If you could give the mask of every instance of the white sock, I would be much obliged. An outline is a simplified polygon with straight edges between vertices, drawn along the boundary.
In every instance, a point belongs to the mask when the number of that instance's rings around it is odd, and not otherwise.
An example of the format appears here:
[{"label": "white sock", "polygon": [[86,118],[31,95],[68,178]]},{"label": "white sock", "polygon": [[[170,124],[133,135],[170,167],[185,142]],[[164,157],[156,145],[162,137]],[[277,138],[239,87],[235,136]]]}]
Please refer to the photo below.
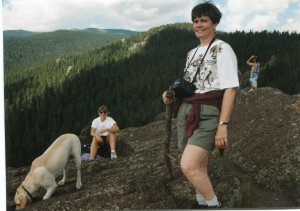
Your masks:
[{"label": "white sock", "polygon": [[116,151],[115,150],[111,150],[112,153]]},{"label": "white sock", "polygon": [[211,200],[207,201],[206,202],[209,207],[214,206],[219,206],[219,204],[218,200],[216,196],[214,196]]},{"label": "white sock", "polygon": [[207,204],[203,196],[199,194],[196,194],[196,200],[197,200],[199,205],[207,205]]}]

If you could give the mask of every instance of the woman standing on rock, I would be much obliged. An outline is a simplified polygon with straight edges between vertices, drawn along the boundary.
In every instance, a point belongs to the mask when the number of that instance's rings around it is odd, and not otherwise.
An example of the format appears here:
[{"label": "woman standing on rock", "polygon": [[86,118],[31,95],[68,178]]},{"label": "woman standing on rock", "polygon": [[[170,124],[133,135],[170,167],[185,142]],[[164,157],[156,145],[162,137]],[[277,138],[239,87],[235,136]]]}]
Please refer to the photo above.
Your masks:
[{"label": "woman standing on rock", "polygon": [[249,92],[254,91],[258,90],[257,89],[257,81],[260,70],[260,63],[258,57],[254,55],[252,55],[247,61],[246,63],[250,66],[251,66],[250,76],[249,83],[250,81],[251,90],[250,88]]},{"label": "woman standing on rock", "polygon": [[[239,85],[237,65],[237,59],[230,45],[221,40],[215,39],[215,31],[222,15],[218,8],[213,4],[209,2],[205,2],[198,5],[193,8],[191,16],[195,35],[200,41],[200,45],[193,49],[188,53],[184,77],[186,81],[192,82],[195,76],[194,84],[196,88],[195,94],[190,97],[175,100],[175,104],[178,109],[174,109],[177,116],[178,147],[183,151],[181,162],[181,168],[184,174],[196,190],[196,200],[192,208],[217,208],[222,207],[215,194],[207,172],[208,159],[209,153],[213,151],[215,146],[219,149],[225,149],[228,145],[228,140],[227,127],[233,108],[236,92]],[[162,96],[164,103],[169,104],[173,103],[173,100],[167,98],[167,92],[164,92]]]}]

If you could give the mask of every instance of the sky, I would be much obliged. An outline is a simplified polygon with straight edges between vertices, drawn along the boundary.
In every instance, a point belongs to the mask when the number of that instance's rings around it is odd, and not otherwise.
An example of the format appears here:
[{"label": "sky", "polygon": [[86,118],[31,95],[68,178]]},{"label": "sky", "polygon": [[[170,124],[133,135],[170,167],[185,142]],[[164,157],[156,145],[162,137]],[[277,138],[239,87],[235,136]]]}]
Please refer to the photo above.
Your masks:
[{"label": "sky", "polygon": [[[197,0],[2,0],[2,8],[3,30],[7,30],[20,29],[32,31],[54,31],[60,29],[83,29],[87,28],[112,29],[126,29],[136,31],[146,31],[151,28],[167,24],[179,22],[191,22],[190,16],[191,10],[194,6],[203,1]],[[220,23],[217,29],[223,31],[229,32],[240,31],[260,31],[264,30],[271,31],[287,31],[300,33],[300,0],[213,0],[212,2],[219,8],[223,15]]]}]

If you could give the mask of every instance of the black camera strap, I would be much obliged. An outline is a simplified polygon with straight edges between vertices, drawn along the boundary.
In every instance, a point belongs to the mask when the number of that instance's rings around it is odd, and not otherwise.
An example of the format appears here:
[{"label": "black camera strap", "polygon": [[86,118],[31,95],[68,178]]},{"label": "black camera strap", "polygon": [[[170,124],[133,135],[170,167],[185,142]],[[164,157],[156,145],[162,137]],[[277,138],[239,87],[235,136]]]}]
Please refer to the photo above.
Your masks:
[{"label": "black camera strap", "polygon": [[193,60],[194,57],[198,50],[200,46],[199,44],[193,55],[186,68],[185,67],[185,71],[184,74],[186,72],[190,65]]},{"label": "black camera strap", "polygon": [[[215,36],[211,41],[208,47],[207,48],[205,53],[199,65],[198,66],[196,73],[193,79],[192,83],[194,83],[197,75],[200,71],[201,64],[202,64],[207,53],[212,44],[215,40]],[[201,45],[199,45],[194,54],[187,67],[185,72],[186,72],[192,61],[194,57],[200,46]]]}]

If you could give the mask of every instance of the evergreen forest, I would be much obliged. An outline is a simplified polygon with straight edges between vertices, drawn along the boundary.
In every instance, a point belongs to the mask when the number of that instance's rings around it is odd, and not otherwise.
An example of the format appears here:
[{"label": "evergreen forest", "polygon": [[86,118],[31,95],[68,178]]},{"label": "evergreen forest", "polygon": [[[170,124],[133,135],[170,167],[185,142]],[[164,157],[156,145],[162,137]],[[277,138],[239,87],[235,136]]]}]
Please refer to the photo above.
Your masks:
[{"label": "evergreen forest", "polygon": [[24,69],[43,62],[54,59],[61,55],[80,54],[83,52],[104,46],[126,37],[126,36],[137,33],[137,32],[126,30],[118,30],[108,29],[106,30],[102,29],[89,28],[82,30],[59,30],[52,32],[33,32],[21,30],[7,30],[3,32],[4,42],[4,61],[5,71],[8,71],[16,69]]},{"label": "evergreen forest", "polygon": [[[22,38],[14,38],[4,39],[5,81],[4,80],[5,112],[6,162],[7,166],[29,166],[33,159],[42,154],[49,145],[60,135],[64,133],[73,133],[80,136],[84,133],[89,133],[91,122],[97,115],[98,107],[103,104],[108,106],[110,114],[117,122],[120,128],[134,127],[141,126],[153,121],[154,117],[163,112],[165,107],[161,99],[162,94],[183,71],[187,52],[197,46],[199,42],[194,35],[191,24],[185,23],[176,23],[153,28],[147,31],[127,35],[114,40],[106,40],[103,45],[87,38],[85,33],[72,35],[77,38],[68,42],[50,42],[51,33],[36,34],[25,36],[33,42],[20,50],[18,42]],[[237,55],[240,74],[246,73],[251,69],[246,65],[246,61],[252,54],[259,55],[263,68],[258,82],[259,86],[268,86],[280,89],[285,93],[291,95],[300,93],[300,34],[294,33],[273,31],[275,32],[238,32],[227,33],[218,31],[216,37],[229,43]],[[93,43],[88,47],[74,46],[75,39],[81,39],[83,43]],[[70,36],[68,30],[58,34],[59,40],[64,40],[64,36]],[[52,48],[61,50],[51,52],[51,56],[44,52]],[[18,54],[27,59],[14,60]],[[35,41],[31,36],[37,36]]]}]

